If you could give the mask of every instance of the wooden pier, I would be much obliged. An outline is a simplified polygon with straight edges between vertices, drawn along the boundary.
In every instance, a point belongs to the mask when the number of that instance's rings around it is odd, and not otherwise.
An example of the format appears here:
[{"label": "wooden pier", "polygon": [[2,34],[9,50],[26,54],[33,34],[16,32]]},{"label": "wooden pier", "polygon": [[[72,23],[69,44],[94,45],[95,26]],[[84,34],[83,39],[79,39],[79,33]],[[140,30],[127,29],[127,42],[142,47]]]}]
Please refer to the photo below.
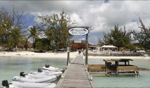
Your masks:
[{"label": "wooden pier", "polygon": [[85,65],[84,64],[83,55],[77,55],[74,60],[70,63],[62,76],[57,84],[56,88],[93,88],[93,86],[91,82],[91,80],[92,82],[91,77],[88,72]]}]

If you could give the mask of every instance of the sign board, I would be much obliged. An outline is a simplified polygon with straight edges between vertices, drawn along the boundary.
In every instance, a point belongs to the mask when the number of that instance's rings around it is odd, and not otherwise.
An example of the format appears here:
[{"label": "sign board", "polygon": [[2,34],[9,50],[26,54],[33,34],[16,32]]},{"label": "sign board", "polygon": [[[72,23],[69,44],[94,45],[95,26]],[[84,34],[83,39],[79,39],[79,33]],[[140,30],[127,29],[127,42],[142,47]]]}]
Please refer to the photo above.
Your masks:
[{"label": "sign board", "polygon": [[74,41],[74,43],[82,43],[82,41],[81,40],[78,40]]},{"label": "sign board", "polygon": [[70,34],[73,35],[85,35],[89,32],[88,29],[84,28],[71,28],[69,31]]}]

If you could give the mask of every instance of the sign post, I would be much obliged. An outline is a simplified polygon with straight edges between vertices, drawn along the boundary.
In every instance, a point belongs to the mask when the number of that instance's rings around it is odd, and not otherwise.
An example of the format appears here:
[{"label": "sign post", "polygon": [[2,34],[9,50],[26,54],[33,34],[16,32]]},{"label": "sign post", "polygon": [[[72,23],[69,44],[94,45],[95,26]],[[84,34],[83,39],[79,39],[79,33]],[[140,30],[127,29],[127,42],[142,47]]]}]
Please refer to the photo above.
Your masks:
[{"label": "sign post", "polygon": [[[70,27],[68,32],[70,33],[68,34],[75,35],[86,35],[86,54],[85,63],[87,66],[88,62],[88,39],[89,27],[87,26],[73,26],[75,27]],[[68,51],[67,56],[67,66],[69,61],[69,56],[70,52],[69,54],[68,50],[67,48],[67,53]],[[71,43],[68,42],[68,48],[70,45],[69,44]]]},{"label": "sign post", "polygon": [[70,51],[70,46],[69,48],[70,43],[68,41],[67,53],[67,67],[70,61],[70,53],[69,55]]},{"label": "sign post", "polygon": [[87,66],[88,62],[88,34],[86,34],[86,54],[85,63]]}]

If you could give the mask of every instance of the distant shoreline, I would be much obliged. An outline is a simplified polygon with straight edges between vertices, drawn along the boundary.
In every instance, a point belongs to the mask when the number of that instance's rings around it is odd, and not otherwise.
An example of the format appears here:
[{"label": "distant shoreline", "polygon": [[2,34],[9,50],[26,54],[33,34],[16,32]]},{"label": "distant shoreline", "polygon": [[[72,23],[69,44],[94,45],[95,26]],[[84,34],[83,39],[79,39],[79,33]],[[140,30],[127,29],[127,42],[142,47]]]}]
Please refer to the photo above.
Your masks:
[{"label": "distant shoreline", "polygon": [[[27,51],[23,51],[11,52],[1,51],[0,53],[0,57],[30,57],[37,58],[35,57],[46,58],[59,58],[66,59],[67,57],[67,52],[57,53],[48,52],[42,53],[38,53]],[[128,59],[150,59],[150,56],[88,56],[89,59],[121,59],[119,58]],[[77,56],[75,55],[79,55],[78,54],[77,50],[76,52],[70,52],[70,58],[74,58]]]},{"label": "distant shoreline", "polygon": [[[57,58],[66,59],[67,57],[67,52],[57,53],[48,52],[42,53],[33,52],[27,51],[22,51],[12,52],[8,52],[2,51],[4,52],[0,52],[0,57],[28,57],[39,58],[37,57],[44,58]],[[75,52],[71,52],[70,54],[70,58],[73,58],[79,53]]]},{"label": "distant shoreline", "polygon": [[103,59],[150,59],[149,55],[148,57],[140,56],[89,56],[89,58],[94,59],[102,58]]}]

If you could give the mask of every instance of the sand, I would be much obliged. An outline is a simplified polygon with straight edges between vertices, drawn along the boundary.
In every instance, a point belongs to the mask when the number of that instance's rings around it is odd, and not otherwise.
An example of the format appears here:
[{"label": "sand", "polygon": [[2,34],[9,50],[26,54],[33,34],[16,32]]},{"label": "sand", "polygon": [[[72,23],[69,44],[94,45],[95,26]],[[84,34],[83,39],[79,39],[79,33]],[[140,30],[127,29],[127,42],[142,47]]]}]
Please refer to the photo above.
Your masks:
[{"label": "sand", "polygon": [[[67,52],[57,53],[48,52],[44,53],[38,53],[27,51],[19,51],[15,52],[0,52],[0,57],[33,57],[37,58],[35,57],[46,58],[59,58],[66,59],[67,57]],[[150,59],[150,56],[144,57],[146,56],[88,56],[88,58],[93,59],[116,59],[125,58],[130,59],[128,58],[133,59]],[[78,52],[70,52],[70,58],[75,58],[78,54]]]},{"label": "sand", "polygon": [[[64,59],[62,58],[66,59],[67,57],[67,52],[57,53],[48,52],[42,53],[38,53],[27,51],[20,51],[16,52],[0,52],[0,57],[33,57],[37,58],[35,57],[48,58],[61,58]],[[71,52],[70,54],[70,58],[74,58],[78,53],[79,52]]]}]

